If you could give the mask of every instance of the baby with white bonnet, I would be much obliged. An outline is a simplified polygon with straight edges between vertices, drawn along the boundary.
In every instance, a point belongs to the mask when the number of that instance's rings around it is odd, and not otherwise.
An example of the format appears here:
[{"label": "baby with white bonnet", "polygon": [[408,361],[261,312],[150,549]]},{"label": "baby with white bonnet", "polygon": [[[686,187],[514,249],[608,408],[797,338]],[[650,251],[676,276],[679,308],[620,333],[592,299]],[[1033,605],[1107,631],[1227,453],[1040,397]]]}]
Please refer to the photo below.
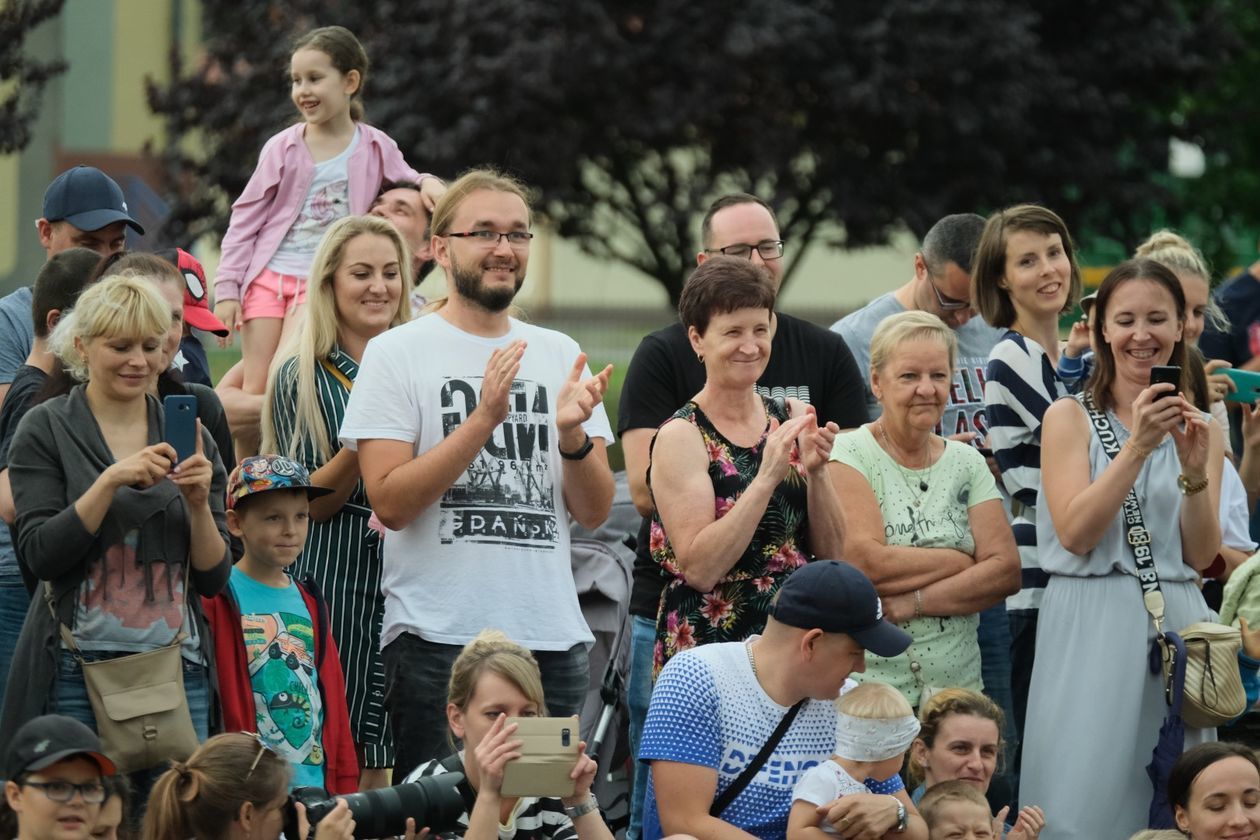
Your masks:
[{"label": "baby with white bonnet", "polygon": [[[836,799],[853,794],[879,794],[894,797],[900,805],[901,829],[923,824],[899,777],[905,754],[919,731],[920,724],[907,700],[895,688],[879,682],[866,682],[844,693],[835,701],[837,714],[836,747],[830,759],[809,769],[794,786],[787,834],[788,840],[813,840],[844,833],[847,818],[841,818],[835,827],[823,820],[828,808]],[[909,836],[920,834],[913,830]]]}]

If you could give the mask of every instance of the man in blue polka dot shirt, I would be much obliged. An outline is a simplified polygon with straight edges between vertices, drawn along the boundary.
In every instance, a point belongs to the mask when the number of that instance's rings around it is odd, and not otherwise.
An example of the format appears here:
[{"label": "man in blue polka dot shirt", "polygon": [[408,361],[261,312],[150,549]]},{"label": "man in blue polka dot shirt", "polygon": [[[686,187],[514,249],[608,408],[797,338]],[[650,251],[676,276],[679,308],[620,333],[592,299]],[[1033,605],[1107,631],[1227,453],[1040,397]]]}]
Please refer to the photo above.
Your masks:
[{"label": "man in blue polka dot shirt", "polygon": [[[806,770],[827,759],[834,750],[836,717],[833,703],[853,672],[863,672],[865,650],[892,657],[908,648],[910,636],[884,619],[873,584],[851,564],[821,559],[796,570],[783,584],[771,609],[764,633],[742,642],[705,645],[677,654],[663,669],[653,689],[638,758],[650,764],[651,775],[644,812],[643,840],[681,833],[703,838],[785,838],[793,785]],[[862,795],[846,796],[841,836],[880,837],[904,824],[904,809],[892,796]],[[717,814],[711,814],[716,800],[740,777],[794,705],[800,708],[772,752],[746,786]]]}]

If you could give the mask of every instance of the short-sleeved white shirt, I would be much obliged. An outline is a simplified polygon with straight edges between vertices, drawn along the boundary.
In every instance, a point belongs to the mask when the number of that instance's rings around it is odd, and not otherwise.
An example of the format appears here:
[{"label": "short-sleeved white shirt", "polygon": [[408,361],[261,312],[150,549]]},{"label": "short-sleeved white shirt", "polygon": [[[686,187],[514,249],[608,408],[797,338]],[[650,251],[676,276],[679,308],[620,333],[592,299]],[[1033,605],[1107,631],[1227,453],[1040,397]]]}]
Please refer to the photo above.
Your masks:
[{"label": "short-sleeved white shirt", "polygon": [[[435,312],[383,333],[368,343],[339,434],[343,445],[356,450],[361,439],[385,439],[412,442],[416,456],[435,448],[476,409],[486,365],[493,351],[521,338],[528,344],[511,391],[509,414],[463,473],[440,499],[400,530],[386,533],[382,586],[385,602],[382,646],[406,631],[438,644],[464,645],[490,624],[531,650],[561,650],[594,640],[580,611],[571,571],[568,517],[562,489],[563,463],[557,448],[556,401],[581,349],[569,336],[512,319],[507,334],[494,338],[476,337],[457,328]],[[591,438],[613,439],[602,404],[583,426]]]}]

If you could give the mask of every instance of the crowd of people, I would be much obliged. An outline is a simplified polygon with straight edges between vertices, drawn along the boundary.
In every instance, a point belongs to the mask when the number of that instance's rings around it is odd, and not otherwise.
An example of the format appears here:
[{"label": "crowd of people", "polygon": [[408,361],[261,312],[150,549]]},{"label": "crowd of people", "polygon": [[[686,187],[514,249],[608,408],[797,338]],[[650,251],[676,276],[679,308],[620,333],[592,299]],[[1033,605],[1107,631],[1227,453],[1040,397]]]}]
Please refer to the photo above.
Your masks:
[{"label": "crowd of people", "polygon": [[[571,337],[529,323],[516,307],[534,237],[528,188],[494,169],[473,169],[449,183],[411,167],[386,133],[361,121],[369,61],[351,32],[326,26],[295,42],[291,94],[301,120],[269,140],[233,211],[214,282],[188,251],[123,252],[127,229],[143,233],[114,180],[94,167],[72,167],[49,184],[36,230],[49,258],[33,284],[0,299],[0,548],[0,749],[5,786],[0,839],[305,837],[344,840],[363,832],[345,798],[310,821],[297,787],[340,797],[401,783],[455,785],[458,816],[437,827],[411,817],[398,833],[485,838],[612,838],[593,788],[600,766],[577,742],[563,795],[525,795],[508,780],[525,749],[524,720],[578,715],[591,688],[588,628],[571,573],[570,522],[597,528],[613,505],[612,428],[603,405],[613,370],[594,370]],[[786,246],[771,207],[753,195],[729,194],[708,207],[675,322],[644,337],[626,370],[616,420],[633,504],[641,516],[626,636],[630,651],[626,703],[632,760],[628,837],[896,838],[1125,838],[1146,827],[1159,799],[1179,837],[1260,839],[1260,764],[1246,716],[1218,730],[1187,725],[1164,780],[1146,774],[1169,710],[1163,675],[1150,659],[1158,630],[1214,621],[1223,600],[1240,629],[1237,665],[1250,707],[1260,693],[1260,597],[1248,524],[1260,493],[1260,423],[1229,370],[1260,370],[1260,262],[1210,295],[1211,271],[1190,241],[1159,230],[1085,298],[1073,240],[1062,218],[1038,204],[941,218],[925,235],[909,281],[825,329],[775,310]],[[242,343],[242,361],[214,383],[197,330]],[[428,301],[418,284],[435,266],[447,279],[446,297]],[[1060,320],[1081,305],[1084,315],[1061,341]]]}]

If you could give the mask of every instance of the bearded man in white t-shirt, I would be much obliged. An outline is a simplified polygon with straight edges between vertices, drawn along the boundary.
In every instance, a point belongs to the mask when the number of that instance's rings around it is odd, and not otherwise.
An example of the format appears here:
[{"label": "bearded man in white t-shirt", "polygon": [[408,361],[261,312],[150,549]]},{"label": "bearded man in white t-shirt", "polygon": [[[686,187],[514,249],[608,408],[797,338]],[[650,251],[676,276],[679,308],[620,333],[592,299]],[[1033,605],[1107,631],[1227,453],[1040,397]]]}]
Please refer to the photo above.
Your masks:
[{"label": "bearded man in white t-shirt", "polygon": [[584,354],[570,337],[511,318],[510,307],[524,280],[531,245],[530,210],[522,184],[495,172],[480,170],[464,174],[439,201],[431,218],[433,255],[448,275],[449,297],[437,310],[379,336],[368,343],[339,434],[344,445],[358,452],[359,469],[374,511],[387,528],[382,585],[386,603],[381,635],[391,726],[397,746],[395,776],[400,778],[423,761],[447,756],[447,686],[451,665],[463,646],[487,626],[497,628],[532,651],[539,662],[549,714],[577,714],[590,681],[586,646],[594,640],[581,614],[570,566],[568,516],[591,528],[604,522],[615,488],[605,449],[613,437],[602,403],[612,366],[592,377]]}]

